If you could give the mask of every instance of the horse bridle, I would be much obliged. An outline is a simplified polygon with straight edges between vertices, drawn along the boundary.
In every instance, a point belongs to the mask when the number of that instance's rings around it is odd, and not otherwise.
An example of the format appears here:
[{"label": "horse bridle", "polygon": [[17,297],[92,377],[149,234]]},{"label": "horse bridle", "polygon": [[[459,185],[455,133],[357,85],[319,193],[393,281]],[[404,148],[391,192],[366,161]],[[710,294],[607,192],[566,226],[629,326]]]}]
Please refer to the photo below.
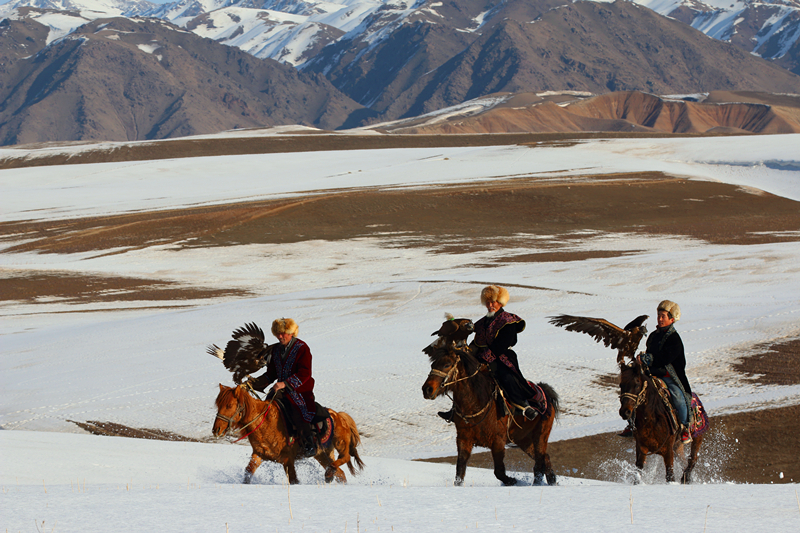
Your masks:
[{"label": "horse bridle", "polygon": [[237,402],[237,408],[233,415],[229,417],[223,416],[218,410],[215,418],[223,421],[227,423],[227,427],[225,432],[222,436],[226,436],[233,428],[234,423],[236,418],[240,419],[244,409],[241,403]]},{"label": "horse bridle", "polygon": [[643,386],[638,394],[628,393],[620,393],[619,396],[622,399],[628,399],[634,402],[633,411],[637,408],[644,403],[646,390],[649,381],[645,379],[643,382]]},{"label": "horse bridle", "polygon": [[[432,368],[429,373],[429,376],[435,376],[443,378],[441,388],[449,387],[457,383],[471,378],[477,375],[480,371],[480,365],[472,375],[456,379],[458,375],[458,364],[462,358],[457,351],[453,350],[456,355],[455,360],[447,372]],[[454,378],[450,381],[447,380],[452,377]]]},{"label": "horse bridle", "polygon": [[[449,387],[461,381],[465,381],[477,375],[480,371],[480,364],[473,374],[462,378],[457,378],[458,374],[458,367],[461,357],[457,351],[455,351],[456,357],[453,363],[447,372],[432,368],[429,373],[429,376],[435,376],[443,378],[441,388]],[[469,419],[474,418],[488,412],[488,408],[496,398],[497,390],[497,385],[495,390],[486,406],[476,413],[471,415],[465,415],[459,412],[454,403],[456,414],[466,421]],[[456,378],[448,381],[451,377]],[[482,418],[477,424],[483,421]]]}]

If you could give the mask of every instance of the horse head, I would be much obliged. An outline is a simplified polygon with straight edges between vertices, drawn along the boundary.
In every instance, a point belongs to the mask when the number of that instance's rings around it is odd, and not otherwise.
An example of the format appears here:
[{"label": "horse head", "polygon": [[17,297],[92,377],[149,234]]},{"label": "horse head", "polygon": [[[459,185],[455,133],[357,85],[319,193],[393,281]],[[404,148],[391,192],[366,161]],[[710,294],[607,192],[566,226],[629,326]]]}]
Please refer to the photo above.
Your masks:
[{"label": "horse head", "polygon": [[448,385],[454,381],[457,377],[460,358],[459,352],[453,349],[438,348],[428,353],[431,363],[431,370],[422,387],[423,398],[431,400],[445,393]]},{"label": "horse head", "polygon": [[620,390],[619,394],[621,407],[620,406],[619,414],[624,420],[629,421],[637,407],[643,403],[646,385],[646,381],[640,365],[635,359],[628,363],[620,362],[620,382],[619,384]]},{"label": "horse head", "polygon": [[455,318],[447,313],[447,320],[443,322],[439,329],[431,334],[439,337],[422,351],[428,355],[431,362],[431,370],[422,388],[423,396],[427,399],[433,399],[445,393],[448,384],[452,383],[458,373],[458,367],[461,355],[470,352],[466,340],[474,331],[474,325],[471,319],[465,318]]},{"label": "horse head", "polygon": [[213,426],[212,432],[215,437],[220,437],[225,435],[232,429],[239,424],[246,413],[246,403],[241,395],[246,394],[243,384],[235,387],[227,387],[220,384],[220,392],[215,401],[217,412]]}]

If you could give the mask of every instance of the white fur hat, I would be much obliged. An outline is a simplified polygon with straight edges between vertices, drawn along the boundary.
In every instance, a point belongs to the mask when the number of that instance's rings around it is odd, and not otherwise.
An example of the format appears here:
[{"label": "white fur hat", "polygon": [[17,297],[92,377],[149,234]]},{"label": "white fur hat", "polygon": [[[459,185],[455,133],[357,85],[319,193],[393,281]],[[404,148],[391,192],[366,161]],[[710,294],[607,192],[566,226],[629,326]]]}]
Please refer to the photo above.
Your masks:
[{"label": "white fur hat", "polygon": [[669,300],[664,300],[657,305],[657,311],[665,311],[676,321],[680,320],[681,313],[680,308],[678,304]]},{"label": "white fur hat", "polygon": [[288,333],[295,337],[296,337],[299,330],[297,323],[291,318],[281,318],[273,321],[271,329],[272,334],[277,337],[278,334],[284,333]]},{"label": "white fur hat", "polygon": [[505,288],[493,285],[490,285],[481,290],[481,301],[482,305],[486,306],[488,302],[498,302],[503,306],[505,306],[509,300],[509,293]]}]

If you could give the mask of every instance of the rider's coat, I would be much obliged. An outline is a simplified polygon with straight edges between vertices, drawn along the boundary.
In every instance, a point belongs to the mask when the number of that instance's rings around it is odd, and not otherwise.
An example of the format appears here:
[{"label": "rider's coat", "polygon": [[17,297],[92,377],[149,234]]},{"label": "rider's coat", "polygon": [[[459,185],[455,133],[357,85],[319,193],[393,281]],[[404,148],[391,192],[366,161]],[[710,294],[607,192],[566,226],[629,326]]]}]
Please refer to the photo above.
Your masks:
[{"label": "rider's coat", "polygon": [[284,394],[298,411],[306,422],[311,422],[316,411],[313,389],[315,384],[312,374],[312,357],[309,346],[303,341],[295,337],[285,347],[279,344],[273,346],[270,354],[266,372],[253,381],[253,387],[257,390],[262,391],[268,386],[276,381],[284,382],[286,386]]}]

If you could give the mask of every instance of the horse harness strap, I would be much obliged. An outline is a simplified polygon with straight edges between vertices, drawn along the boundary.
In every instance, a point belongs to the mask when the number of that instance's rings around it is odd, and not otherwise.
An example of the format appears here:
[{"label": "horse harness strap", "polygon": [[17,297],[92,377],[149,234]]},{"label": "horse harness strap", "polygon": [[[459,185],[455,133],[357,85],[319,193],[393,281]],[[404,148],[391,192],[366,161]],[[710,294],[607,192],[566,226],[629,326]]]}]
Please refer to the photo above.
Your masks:
[{"label": "horse harness strap", "polygon": [[470,379],[475,376],[480,372],[480,365],[472,375],[461,378],[457,378],[458,374],[458,363],[461,357],[457,355],[457,359],[456,361],[447,372],[441,371],[437,369],[431,369],[428,375],[431,375],[443,378],[442,387],[454,385],[456,383]]},{"label": "horse harness strap", "polygon": [[233,427],[234,418],[242,412],[242,408],[239,404],[236,410],[232,416],[226,417],[217,412],[216,419],[219,419],[227,423],[229,428]]},{"label": "horse harness strap", "polygon": [[[471,415],[462,415],[456,407],[456,414],[466,421],[468,419],[474,418],[483,414],[488,414],[488,409],[496,399],[497,393],[498,388],[495,388],[493,393],[490,398],[487,404],[478,412]],[[482,419],[474,425],[476,425],[484,420]]]},{"label": "horse harness strap", "polygon": [[259,415],[244,426],[239,431],[244,431],[247,427],[251,425],[257,420],[261,420],[257,426],[253,430],[242,436],[233,443],[235,443],[240,441],[247,437],[254,432],[263,424],[266,419],[266,416],[270,409],[274,400],[270,400],[269,404],[266,408],[263,413]]}]

